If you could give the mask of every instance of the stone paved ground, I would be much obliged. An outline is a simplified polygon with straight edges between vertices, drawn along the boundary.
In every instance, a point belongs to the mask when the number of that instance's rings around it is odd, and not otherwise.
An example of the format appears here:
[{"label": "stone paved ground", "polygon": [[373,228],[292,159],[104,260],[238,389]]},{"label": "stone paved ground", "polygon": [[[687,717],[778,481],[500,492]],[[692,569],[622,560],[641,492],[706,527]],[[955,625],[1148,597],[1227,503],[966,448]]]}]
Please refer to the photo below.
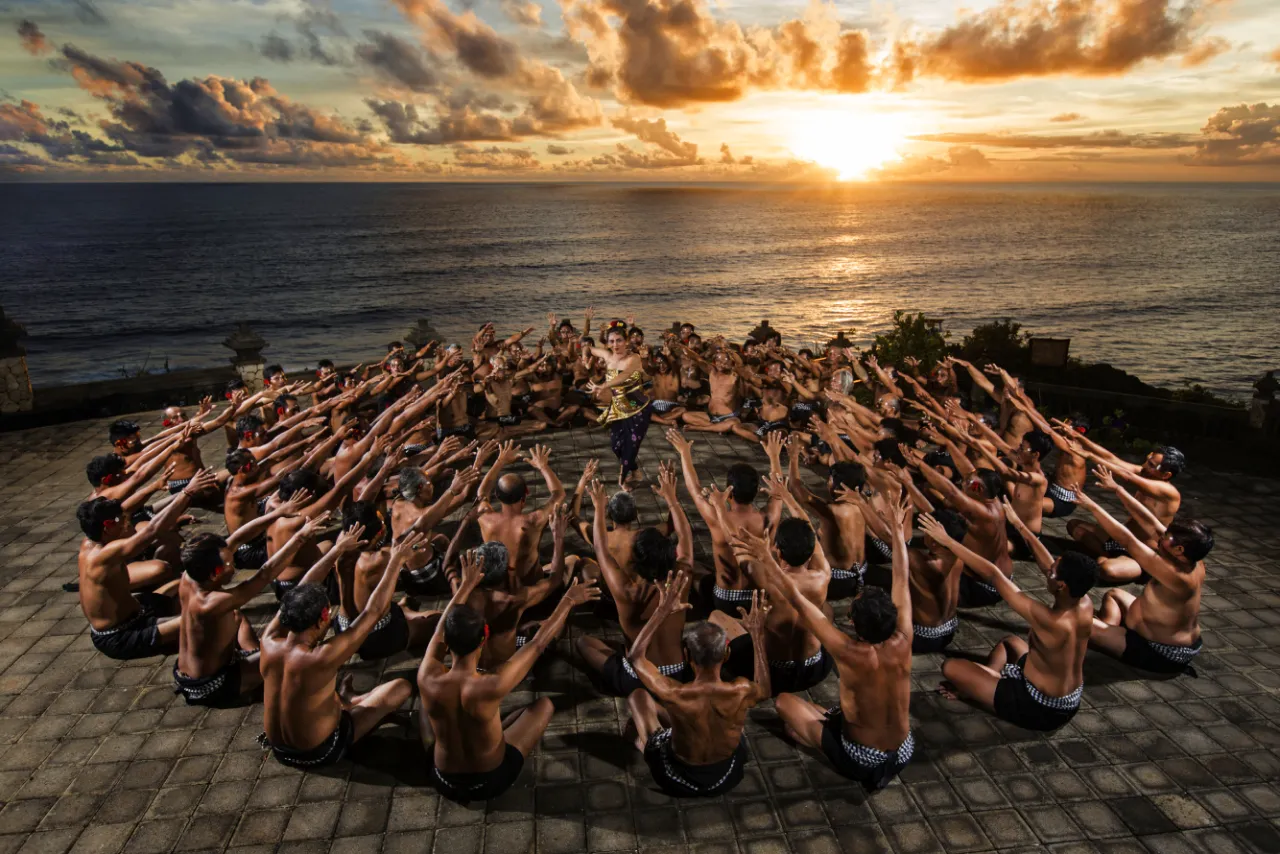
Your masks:
[{"label": "stone paved ground", "polygon": [[[260,730],[261,706],[213,711],[187,707],[170,691],[171,660],[113,663],[94,652],[75,599],[58,587],[75,573],[75,504],[87,492],[82,465],[104,445],[105,420],[0,436],[0,852],[224,850],[442,852],[446,854],[658,850],[725,852],[929,851],[1182,852],[1280,851],[1280,671],[1280,572],[1274,484],[1193,470],[1183,485],[1189,508],[1215,526],[1218,540],[1204,602],[1205,647],[1197,679],[1153,682],[1090,654],[1083,708],[1069,727],[1050,737],[1022,732],[934,694],[941,656],[916,657],[911,711],[919,745],[913,762],[888,789],[868,798],[813,756],[780,739],[770,705],[756,710],[748,727],[752,759],[744,783],[727,797],[677,804],[652,789],[640,757],[618,737],[625,704],[600,695],[569,659],[567,638],[511,703],[546,693],[559,708],[547,736],[515,788],[496,802],[464,808],[442,800],[424,786],[424,756],[413,733],[386,727],[338,767],[324,774],[301,774],[266,760],[253,741]],[[1022,630],[1019,620],[1005,607],[965,615],[956,648],[983,655],[1005,632]],[[555,435],[553,462],[569,482],[592,453],[609,460],[605,433]],[[738,458],[764,460],[758,451],[714,437],[697,443],[705,474],[715,475]],[[356,664],[363,687],[386,674],[410,674],[415,664],[406,654],[382,668]],[[606,630],[591,616],[577,616],[567,634]],[[642,457],[652,471],[656,452],[667,450],[656,431]],[[834,676],[812,692],[820,702],[836,699]],[[1019,564],[1017,580],[1037,590],[1035,571]],[[270,613],[265,598],[250,610],[258,624]],[[208,459],[215,459],[218,437],[209,437]],[[640,507],[652,519],[655,506],[647,496]]]}]

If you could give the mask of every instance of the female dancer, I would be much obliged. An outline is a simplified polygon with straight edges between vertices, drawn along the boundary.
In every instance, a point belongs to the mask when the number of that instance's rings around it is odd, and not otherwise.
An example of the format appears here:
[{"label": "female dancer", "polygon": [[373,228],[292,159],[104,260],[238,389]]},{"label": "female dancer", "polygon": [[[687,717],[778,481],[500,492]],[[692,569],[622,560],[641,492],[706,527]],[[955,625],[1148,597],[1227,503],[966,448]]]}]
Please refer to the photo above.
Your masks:
[{"label": "female dancer", "polygon": [[600,389],[608,389],[613,397],[599,419],[600,424],[611,424],[611,446],[620,463],[619,486],[626,489],[637,468],[636,459],[651,418],[650,402],[643,392],[644,371],[641,357],[630,349],[627,324],[620,320],[613,320],[606,329],[603,337],[608,349],[591,347],[592,354],[603,360],[606,367],[605,381],[601,383],[589,382],[586,387],[593,394]]}]

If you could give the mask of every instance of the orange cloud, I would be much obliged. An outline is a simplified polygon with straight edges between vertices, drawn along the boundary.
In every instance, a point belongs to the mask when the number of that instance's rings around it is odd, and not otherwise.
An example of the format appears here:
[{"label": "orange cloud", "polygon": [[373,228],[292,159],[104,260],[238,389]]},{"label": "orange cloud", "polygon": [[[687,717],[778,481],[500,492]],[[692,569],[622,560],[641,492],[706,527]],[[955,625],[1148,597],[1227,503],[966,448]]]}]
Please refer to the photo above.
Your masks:
[{"label": "orange cloud", "polygon": [[1068,112],[1053,116],[1049,121],[1055,123],[1070,123],[1082,120],[1085,117],[1080,114],[1075,112]]},{"label": "orange cloud", "polygon": [[1201,131],[1203,139],[1196,144],[1196,152],[1184,161],[1190,165],[1204,166],[1280,165],[1280,104],[1257,103],[1252,105],[1243,104],[1223,108],[1209,118]]},{"label": "orange cloud", "polygon": [[1139,134],[1128,134],[1115,130],[1105,130],[1089,134],[1040,135],[1030,134],[978,133],[948,133],[913,136],[914,140],[930,142],[1010,148],[1037,149],[1082,148],[1104,148],[1108,149],[1127,148],[1156,149],[1185,148],[1195,144],[1195,138],[1183,134],[1161,133]]},{"label": "orange cloud", "polygon": [[1012,78],[1057,75],[1104,76],[1124,73],[1144,61],[1181,55],[1204,62],[1220,45],[1221,40],[1196,41],[1202,28],[1199,0],[1174,7],[1169,0],[1060,0],[1054,3],[1038,0],[1022,6],[1008,0],[1000,5],[969,15],[941,32],[895,45],[893,63],[899,84],[923,75],[964,82],[993,82]]},{"label": "orange cloud", "polygon": [[17,27],[17,31],[23,49],[34,56],[44,55],[52,51],[52,47],[38,25],[29,20],[22,20]]}]

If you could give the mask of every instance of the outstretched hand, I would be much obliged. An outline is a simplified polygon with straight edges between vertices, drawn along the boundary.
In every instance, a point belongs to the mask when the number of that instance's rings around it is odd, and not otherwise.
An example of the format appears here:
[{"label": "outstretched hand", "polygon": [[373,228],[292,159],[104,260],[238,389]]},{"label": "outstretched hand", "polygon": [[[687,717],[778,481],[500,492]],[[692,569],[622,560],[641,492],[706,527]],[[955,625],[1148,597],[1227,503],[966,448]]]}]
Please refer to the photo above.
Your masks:
[{"label": "outstretched hand", "polygon": [[763,643],[765,628],[769,614],[772,609],[767,593],[762,590],[753,590],[750,611],[739,606],[740,620],[755,644]]},{"label": "outstretched hand", "polygon": [[665,434],[667,440],[677,452],[683,455],[691,450],[693,442],[687,438],[681,431],[673,427],[668,429]]}]

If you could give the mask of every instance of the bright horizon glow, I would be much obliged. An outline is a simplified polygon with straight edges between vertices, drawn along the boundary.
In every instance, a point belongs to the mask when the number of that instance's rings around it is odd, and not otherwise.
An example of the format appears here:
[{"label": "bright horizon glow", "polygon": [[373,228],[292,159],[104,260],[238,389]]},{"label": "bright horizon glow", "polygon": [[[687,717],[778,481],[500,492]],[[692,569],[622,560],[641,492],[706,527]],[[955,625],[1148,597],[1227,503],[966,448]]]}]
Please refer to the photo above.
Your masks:
[{"label": "bright horizon glow", "polygon": [[799,113],[785,120],[791,129],[787,145],[797,157],[837,171],[839,181],[866,180],[872,171],[901,158],[899,148],[906,143],[909,130],[903,117],[896,114],[861,111],[854,108],[840,108]]}]

